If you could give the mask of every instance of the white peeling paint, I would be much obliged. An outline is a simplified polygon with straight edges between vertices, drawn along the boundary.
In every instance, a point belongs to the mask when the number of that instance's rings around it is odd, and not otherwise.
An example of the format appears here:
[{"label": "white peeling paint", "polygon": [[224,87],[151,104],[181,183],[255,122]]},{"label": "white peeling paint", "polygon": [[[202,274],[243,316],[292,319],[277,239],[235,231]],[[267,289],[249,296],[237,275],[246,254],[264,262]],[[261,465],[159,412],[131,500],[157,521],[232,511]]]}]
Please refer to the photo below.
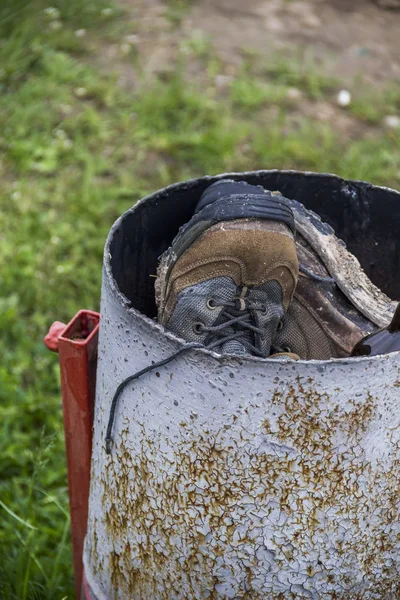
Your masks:
[{"label": "white peeling paint", "polygon": [[219,358],[196,350],[127,387],[120,398],[113,434],[114,444],[111,456],[105,455],[104,440],[111,400],[118,384],[128,375],[175,352],[177,344],[148,319],[124,307],[106,281],[103,286],[92,478],[89,523],[84,560],[87,578],[98,599],[119,600],[235,598],[277,599],[304,598],[382,600],[400,597],[400,552],[399,541],[400,413],[399,408],[400,353],[369,359],[295,363]]}]

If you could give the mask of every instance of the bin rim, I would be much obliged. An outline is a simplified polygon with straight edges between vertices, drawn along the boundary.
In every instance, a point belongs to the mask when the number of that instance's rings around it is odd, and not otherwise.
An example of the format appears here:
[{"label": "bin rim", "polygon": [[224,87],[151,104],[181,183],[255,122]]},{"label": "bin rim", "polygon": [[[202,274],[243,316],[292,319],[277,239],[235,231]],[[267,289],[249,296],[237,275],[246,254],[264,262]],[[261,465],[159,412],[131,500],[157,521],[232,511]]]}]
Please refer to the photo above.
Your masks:
[{"label": "bin rim", "polygon": [[[358,184],[373,189],[389,192],[398,196],[400,202],[400,192],[387,186],[376,185],[360,180],[345,179],[335,174],[306,171],[273,169],[269,170],[254,170],[256,171],[230,172],[203,176],[173,183],[155,191],[138,200],[134,205],[117,218],[111,227],[105,242],[103,262],[108,284],[114,297],[127,312],[133,315],[149,328],[171,342],[171,353],[187,343],[185,340],[167,330],[161,325],[134,307],[126,295],[122,293],[112,273],[111,260],[112,256],[110,251],[113,238],[125,218],[136,211],[143,203],[156,201],[161,194],[170,193],[179,188],[189,189],[200,182],[209,183],[226,178],[251,177],[257,175],[270,175],[278,173],[284,175],[301,175],[307,177],[327,178],[345,184]],[[298,365],[310,365],[314,366],[331,364],[344,365],[354,365],[378,359],[387,359],[393,356],[400,357],[400,349],[399,351],[371,356],[332,358],[328,360],[310,360],[300,359],[293,362],[293,366]],[[204,347],[187,350],[191,353],[199,352],[215,359],[222,364],[228,360],[229,364],[235,363],[260,364],[271,364],[271,359],[252,356],[240,357],[236,355],[219,354]],[[276,358],[272,362],[279,365],[287,364],[287,360]]]}]

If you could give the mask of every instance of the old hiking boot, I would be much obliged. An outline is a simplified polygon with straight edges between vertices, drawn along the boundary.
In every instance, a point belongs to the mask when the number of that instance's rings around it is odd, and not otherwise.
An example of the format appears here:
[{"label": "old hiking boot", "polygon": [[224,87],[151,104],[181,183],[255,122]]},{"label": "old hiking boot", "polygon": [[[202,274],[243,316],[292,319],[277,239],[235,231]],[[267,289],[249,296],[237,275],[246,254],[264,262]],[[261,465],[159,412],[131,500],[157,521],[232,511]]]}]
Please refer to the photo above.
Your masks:
[{"label": "old hiking boot", "polygon": [[[300,203],[243,182],[222,180],[208,187],[198,203],[194,217],[181,230],[161,260],[156,285],[159,321],[176,334],[188,341],[199,341],[219,352],[268,356],[273,352],[297,355],[302,359],[325,359],[349,356],[356,343],[366,335],[388,324],[393,317],[395,306],[368,278],[355,257],[346,248],[344,243],[336,237],[332,228]],[[293,246],[293,230],[296,229],[296,247],[300,273],[296,287],[297,261]]]},{"label": "old hiking boot", "polygon": [[161,256],[156,283],[156,294],[159,321],[169,330],[190,342],[199,342],[219,353],[268,357],[274,350],[273,341],[291,302],[298,276],[298,264],[294,238],[295,232],[293,214],[285,198],[244,182],[221,180],[208,188],[203,194],[190,221],[180,229],[170,248]]}]

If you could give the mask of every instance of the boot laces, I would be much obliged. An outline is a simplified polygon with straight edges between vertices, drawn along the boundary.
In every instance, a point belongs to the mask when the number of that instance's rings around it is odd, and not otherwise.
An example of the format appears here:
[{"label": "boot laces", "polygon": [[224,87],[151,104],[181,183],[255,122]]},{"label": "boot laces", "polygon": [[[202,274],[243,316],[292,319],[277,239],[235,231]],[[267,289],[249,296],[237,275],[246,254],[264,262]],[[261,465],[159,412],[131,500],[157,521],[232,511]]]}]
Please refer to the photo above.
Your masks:
[{"label": "boot laces", "polygon": [[[265,357],[258,347],[250,342],[253,335],[258,343],[265,330],[254,324],[256,311],[266,312],[266,305],[250,302],[246,299],[245,304],[243,298],[236,298],[233,302],[215,303],[215,308],[223,306],[220,318],[224,321],[212,326],[207,326],[199,322],[194,324],[200,334],[206,331],[209,335],[205,343],[188,343],[166,358],[150,365],[124,379],[117,388],[112,399],[105,439],[106,453],[111,454],[113,441],[112,432],[119,398],[122,392],[128,384],[149,372],[166,365],[188,351],[201,348],[214,349],[227,342],[239,340],[246,350],[256,356]],[[241,306],[245,310],[240,310]]]},{"label": "boot laces", "polygon": [[221,347],[226,343],[233,341],[239,341],[248,353],[260,357],[265,357],[265,354],[260,350],[262,337],[265,332],[265,328],[258,326],[256,312],[267,313],[267,305],[253,302],[246,298],[240,296],[231,301],[220,302],[209,300],[208,303],[211,308],[222,308],[216,323],[214,325],[208,326],[200,322],[195,322],[194,327],[196,332],[201,333],[207,332],[207,336],[204,344],[208,349],[215,349]]}]

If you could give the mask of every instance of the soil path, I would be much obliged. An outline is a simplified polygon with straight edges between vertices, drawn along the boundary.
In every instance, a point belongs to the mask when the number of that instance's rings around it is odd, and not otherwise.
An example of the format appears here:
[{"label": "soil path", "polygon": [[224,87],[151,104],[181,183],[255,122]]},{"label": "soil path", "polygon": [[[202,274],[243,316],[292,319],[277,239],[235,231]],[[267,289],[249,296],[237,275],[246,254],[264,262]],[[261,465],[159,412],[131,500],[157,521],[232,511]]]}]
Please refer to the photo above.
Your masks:
[{"label": "soil path", "polygon": [[172,26],[166,2],[159,0],[121,0],[136,27],[139,53],[150,71],[167,69],[181,41],[199,31],[209,38],[223,62],[234,67],[241,62],[244,47],[268,55],[284,48],[294,53],[309,50],[330,74],[338,75],[344,80],[361,74],[368,80],[376,82],[400,80],[400,11],[383,10],[372,0],[193,0],[182,12],[179,21]]}]

